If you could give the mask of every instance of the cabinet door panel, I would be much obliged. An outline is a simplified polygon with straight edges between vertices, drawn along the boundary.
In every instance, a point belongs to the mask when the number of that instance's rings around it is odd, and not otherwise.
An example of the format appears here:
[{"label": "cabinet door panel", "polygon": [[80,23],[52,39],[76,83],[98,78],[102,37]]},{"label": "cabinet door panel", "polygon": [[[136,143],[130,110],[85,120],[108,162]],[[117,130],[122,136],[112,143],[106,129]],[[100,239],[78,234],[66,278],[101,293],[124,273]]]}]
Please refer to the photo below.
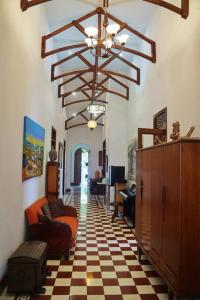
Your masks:
[{"label": "cabinet door panel", "polygon": [[152,195],[151,204],[151,245],[153,253],[152,254],[156,257],[160,258],[160,257],[162,253],[162,232],[163,210],[163,147],[159,147],[152,150],[152,155],[151,160],[152,166],[151,191]]},{"label": "cabinet door panel", "polygon": [[143,189],[141,203],[142,201],[142,240],[143,246],[146,251],[150,251],[151,247],[151,155],[152,151],[153,150],[150,149],[143,151],[142,163],[143,165]]},{"label": "cabinet door panel", "polygon": [[167,268],[173,273],[177,275],[179,270],[180,248],[179,250],[180,244],[180,144],[173,144],[164,147],[164,187],[165,191],[164,195],[164,199],[163,231],[163,256],[164,262]]},{"label": "cabinet door panel", "polygon": [[136,237],[137,239],[141,244],[142,240],[142,221],[141,223],[142,215],[142,204],[141,200],[142,192],[142,155],[142,151],[137,151],[136,158],[136,171],[137,169],[136,176],[136,204],[135,223]]}]

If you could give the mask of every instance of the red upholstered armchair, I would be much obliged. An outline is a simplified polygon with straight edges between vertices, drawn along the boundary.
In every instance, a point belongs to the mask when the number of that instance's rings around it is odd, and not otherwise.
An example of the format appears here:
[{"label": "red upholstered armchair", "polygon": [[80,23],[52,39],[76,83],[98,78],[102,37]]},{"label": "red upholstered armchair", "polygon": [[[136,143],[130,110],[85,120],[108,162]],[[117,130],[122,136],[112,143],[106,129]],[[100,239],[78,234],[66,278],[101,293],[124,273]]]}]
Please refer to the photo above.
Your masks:
[{"label": "red upholstered armchair", "polygon": [[25,212],[28,223],[29,235],[31,240],[38,240],[46,242],[48,245],[48,256],[59,256],[64,255],[67,259],[69,256],[70,249],[74,246],[76,239],[77,230],[78,226],[78,222],[76,209],[70,206],[64,206],[64,212],[65,210],[64,216],[57,217],[47,222],[39,222],[38,215],[43,213],[42,206],[48,202],[46,198],[41,198],[28,207]]}]

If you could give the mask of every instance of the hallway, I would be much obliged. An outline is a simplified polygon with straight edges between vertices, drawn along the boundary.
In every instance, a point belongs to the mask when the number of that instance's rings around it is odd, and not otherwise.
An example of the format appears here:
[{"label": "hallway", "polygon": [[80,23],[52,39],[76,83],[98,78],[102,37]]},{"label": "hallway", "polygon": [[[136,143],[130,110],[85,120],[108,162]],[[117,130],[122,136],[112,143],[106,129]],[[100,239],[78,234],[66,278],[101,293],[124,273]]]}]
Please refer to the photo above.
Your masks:
[{"label": "hallway", "polygon": [[72,252],[69,260],[49,260],[48,265],[52,272],[52,276],[46,279],[45,285],[46,289],[46,296],[34,297],[30,300],[68,300],[87,300],[122,300],[135,300],[139,299],[148,300],[160,299],[162,300],[167,299],[167,288],[149,263],[144,259],[140,265],[137,259],[136,253],[137,247],[132,231],[119,219],[112,224],[111,221],[111,214],[106,212],[95,200],[93,197],[88,197],[87,192],[86,185],[81,192],[76,191],[71,196],[71,204],[75,206],[79,213],[79,227],[76,245]]}]

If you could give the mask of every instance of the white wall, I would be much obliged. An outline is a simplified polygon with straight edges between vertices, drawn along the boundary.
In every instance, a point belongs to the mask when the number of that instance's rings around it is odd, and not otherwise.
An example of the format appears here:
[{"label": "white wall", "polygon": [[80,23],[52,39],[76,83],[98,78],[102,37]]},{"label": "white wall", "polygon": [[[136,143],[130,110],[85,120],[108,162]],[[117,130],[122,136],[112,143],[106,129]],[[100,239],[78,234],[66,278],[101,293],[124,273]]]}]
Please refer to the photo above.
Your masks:
[{"label": "white wall", "polygon": [[110,167],[110,165],[119,166],[125,166],[127,172],[127,169],[127,126],[127,101],[117,96],[112,95],[108,95],[108,101],[106,117],[106,141],[107,139],[106,149],[108,157],[108,163]]},{"label": "white wall", "polygon": [[[193,136],[200,136],[200,119],[199,115],[200,107],[200,47],[200,0],[192,0],[190,3],[190,17],[186,20],[182,19],[180,16],[162,8],[155,7],[155,14],[147,30],[146,35],[157,42],[157,63],[153,64],[147,61],[138,58],[134,60],[135,64],[141,67],[141,87],[130,85],[130,98],[128,110],[128,138],[129,140],[137,136],[137,131],[138,127],[152,128],[153,124],[153,115],[163,108],[167,106],[168,112],[168,140],[172,129],[171,124],[176,120],[180,122],[181,126],[181,135],[185,135],[192,125],[197,126]],[[152,139],[146,139],[144,145],[152,144]],[[146,50],[143,44],[143,50]]]},{"label": "white wall", "polygon": [[[127,179],[127,165],[128,157],[127,134],[127,118],[128,110],[127,112],[128,103],[127,101],[117,96],[112,94],[108,94],[107,99],[108,103],[106,113],[106,120],[105,124],[104,135],[106,138],[106,153],[108,157],[108,166],[125,166],[125,173]],[[114,202],[114,187],[110,187],[110,202]],[[110,87],[113,85],[110,81]],[[107,178],[110,176],[107,172]],[[113,90],[115,89],[115,85],[112,89]]]},{"label": "white wall", "polygon": [[[57,138],[58,142],[63,140],[65,136],[64,125],[65,115],[57,98],[56,92],[50,80],[50,68],[51,58],[44,60],[40,58],[41,37],[44,33],[49,32],[42,6],[30,9],[29,11],[22,13],[20,9],[20,0],[13,0],[11,1],[0,1],[0,34],[1,38],[0,55],[0,64],[1,68],[0,77],[0,125],[1,133],[0,156],[0,189],[1,193],[0,202],[0,280],[5,271],[6,260],[21,242],[24,236],[24,208],[40,197],[44,195],[45,191],[45,165],[50,147],[51,125],[57,129]],[[25,114],[45,128],[45,152],[44,175],[27,181],[22,184],[22,158],[23,136],[23,120]]]},{"label": "white wall", "polygon": [[97,126],[96,130],[91,131],[90,129],[85,126],[80,126],[82,127],[77,127],[73,128],[68,131],[67,140],[67,187],[70,188],[70,182],[74,182],[74,178],[70,178],[69,173],[70,175],[70,169],[71,165],[73,165],[71,160],[72,156],[72,152],[75,146],[78,145],[87,145],[90,151],[89,154],[89,175],[88,173],[89,178],[93,178],[96,170],[100,170],[100,167],[98,165],[98,152],[103,149],[102,128],[101,126]]}]

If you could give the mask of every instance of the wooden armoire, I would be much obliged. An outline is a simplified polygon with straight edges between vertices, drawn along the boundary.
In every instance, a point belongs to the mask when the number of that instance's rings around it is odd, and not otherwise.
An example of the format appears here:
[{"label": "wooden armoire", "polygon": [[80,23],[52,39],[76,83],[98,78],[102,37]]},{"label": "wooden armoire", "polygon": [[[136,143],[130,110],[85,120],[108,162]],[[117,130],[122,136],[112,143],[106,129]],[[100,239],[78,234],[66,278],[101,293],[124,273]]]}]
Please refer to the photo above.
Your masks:
[{"label": "wooden armoire", "polygon": [[142,250],[164,280],[172,292],[177,296],[200,296],[200,139],[183,138],[179,140],[152,147],[137,150],[137,185],[136,208],[136,237],[139,246],[139,250]]},{"label": "wooden armoire", "polygon": [[58,199],[60,191],[60,163],[58,162],[47,162],[46,173],[46,198],[50,201],[57,199]]}]

